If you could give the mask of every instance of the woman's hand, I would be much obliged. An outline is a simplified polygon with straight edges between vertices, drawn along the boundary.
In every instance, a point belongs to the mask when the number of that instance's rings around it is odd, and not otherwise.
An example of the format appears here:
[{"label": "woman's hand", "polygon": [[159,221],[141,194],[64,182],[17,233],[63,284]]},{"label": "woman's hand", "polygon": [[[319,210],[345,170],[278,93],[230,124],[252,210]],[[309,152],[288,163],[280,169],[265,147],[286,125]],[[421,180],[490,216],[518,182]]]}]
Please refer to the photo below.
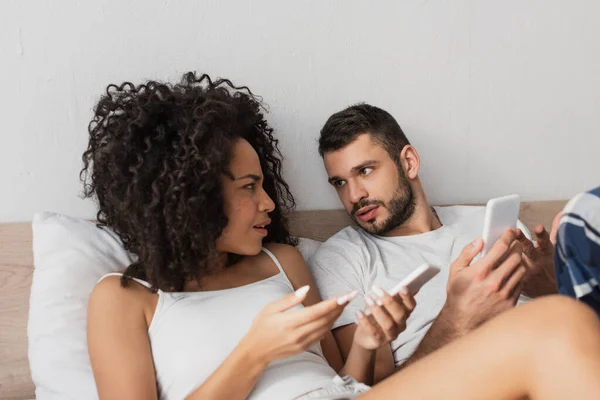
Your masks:
[{"label": "woman's hand", "polygon": [[275,302],[267,304],[254,320],[250,330],[242,340],[252,349],[260,353],[262,360],[267,363],[299,354],[310,346],[320,341],[323,336],[331,330],[333,324],[351,299],[356,295],[356,291],[343,296],[322,301],[311,306],[295,310],[289,310],[302,303],[308,292],[310,286],[305,286]]},{"label": "woman's hand", "polygon": [[406,293],[400,292],[393,296],[384,291],[378,286],[372,287],[377,297],[375,300],[366,295],[366,302],[371,315],[367,315],[359,310],[357,314],[357,327],[354,337],[354,344],[366,350],[375,350],[388,343],[396,339],[399,334],[406,329],[406,321],[416,305],[414,297],[409,293],[407,288],[403,288]]}]

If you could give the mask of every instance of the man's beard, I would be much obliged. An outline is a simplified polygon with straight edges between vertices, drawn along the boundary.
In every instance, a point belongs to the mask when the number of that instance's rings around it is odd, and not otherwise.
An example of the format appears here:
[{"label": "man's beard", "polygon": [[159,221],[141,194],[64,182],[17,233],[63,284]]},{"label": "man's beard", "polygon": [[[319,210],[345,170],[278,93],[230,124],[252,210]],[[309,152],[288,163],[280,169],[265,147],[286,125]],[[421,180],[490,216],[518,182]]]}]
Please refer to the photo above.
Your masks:
[{"label": "man's beard", "polygon": [[[403,170],[400,166],[399,171],[399,180],[397,188],[394,192],[391,200],[386,204],[379,200],[361,199],[353,208],[351,216],[358,225],[368,232],[375,235],[383,235],[399,226],[409,219],[414,214],[415,208],[415,200],[413,191]],[[389,217],[384,221],[377,224],[370,224],[367,226],[362,225],[360,221],[356,217],[356,213],[359,209],[370,205],[375,205],[386,208],[389,212]]]}]

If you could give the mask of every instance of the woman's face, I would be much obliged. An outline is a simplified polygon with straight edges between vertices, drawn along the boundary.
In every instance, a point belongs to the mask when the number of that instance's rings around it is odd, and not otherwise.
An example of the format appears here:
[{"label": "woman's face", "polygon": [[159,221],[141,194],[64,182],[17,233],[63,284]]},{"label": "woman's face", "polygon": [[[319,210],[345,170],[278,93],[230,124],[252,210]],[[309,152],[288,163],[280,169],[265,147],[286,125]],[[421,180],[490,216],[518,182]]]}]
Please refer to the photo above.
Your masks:
[{"label": "woman's face", "polygon": [[224,198],[224,209],[229,222],[216,242],[216,247],[219,252],[225,252],[243,255],[256,255],[261,251],[263,238],[267,236],[270,220],[268,213],[274,210],[275,204],[263,188],[263,176],[258,154],[246,140],[241,139],[234,145],[232,158],[229,169],[232,176],[221,175]]}]

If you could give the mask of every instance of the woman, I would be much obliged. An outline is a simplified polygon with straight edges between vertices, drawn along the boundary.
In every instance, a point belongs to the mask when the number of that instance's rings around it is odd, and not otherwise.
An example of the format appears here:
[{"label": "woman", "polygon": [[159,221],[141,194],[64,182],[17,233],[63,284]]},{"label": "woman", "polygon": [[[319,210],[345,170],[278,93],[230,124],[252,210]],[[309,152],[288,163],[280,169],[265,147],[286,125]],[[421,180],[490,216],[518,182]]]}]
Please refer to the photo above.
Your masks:
[{"label": "woman", "polygon": [[[355,293],[321,302],[312,279],[285,226],[284,215],[295,203],[281,175],[281,161],[276,141],[260,110],[260,104],[247,88],[236,88],[227,80],[212,82],[208,76],[188,73],[178,86],[149,82],[143,85],[110,86],[94,111],[88,150],[84,153],[86,194],[98,199],[100,223],[111,227],[138,258],[122,275],[108,276],[97,285],[88,302],[88,350],[101,399],[234,399],[239,398],[280,399],[307,398],[517,398],[524,395],[543,398],[564,398],[565,390],[571,395],[600,388],[590,376],[600,370],[600,322],[585,309],[566,300],[550,299],[537,301],[497,318],[468,336],[396,374],[370,390],[355,381],[371,382],[376,350],[400,332],[415,303],[409,293],[392,297],[384,293],[367,317],[358,314],[358,327],[348,359],[343,362],[329,328]],[[573,323],[586,329],[583,335],[570,327]],[[356,378],[339,378],[338,374]]]}]

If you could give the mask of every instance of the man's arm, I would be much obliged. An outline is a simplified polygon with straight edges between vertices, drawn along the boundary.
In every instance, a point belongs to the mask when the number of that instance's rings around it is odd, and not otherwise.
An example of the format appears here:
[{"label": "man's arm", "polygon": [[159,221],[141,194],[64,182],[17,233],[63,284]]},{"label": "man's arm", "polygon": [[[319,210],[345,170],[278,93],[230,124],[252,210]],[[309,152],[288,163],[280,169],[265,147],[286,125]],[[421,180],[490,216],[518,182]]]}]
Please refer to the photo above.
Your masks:
[{"label": "man's arm", "polygon": [[[483,241],[479,238],[465,247],[459,256],[451,265],[447,289],[447,299],[444,306],[419,345],[416,350],[407,361],[396,369],[400,369],[415,362],[475,328],[494,316],[510,308],[514,307],[520,294],[521,283],[526,271],[522,264],[522,247],[516,240],[516,231],[508,230],[493,247],[487,255],[471,265],[472,261],[483,247]],[[508,255],[501,264],[497,262]]]},{"label": "man's arm", "polygon": [[452,316],[444,308],[436,318],[430,328],[413,354],[402,364],[398,366],[395,370],[399,370],[411,364],[465,334],[467,332],[461,332],[452,320]]}]

